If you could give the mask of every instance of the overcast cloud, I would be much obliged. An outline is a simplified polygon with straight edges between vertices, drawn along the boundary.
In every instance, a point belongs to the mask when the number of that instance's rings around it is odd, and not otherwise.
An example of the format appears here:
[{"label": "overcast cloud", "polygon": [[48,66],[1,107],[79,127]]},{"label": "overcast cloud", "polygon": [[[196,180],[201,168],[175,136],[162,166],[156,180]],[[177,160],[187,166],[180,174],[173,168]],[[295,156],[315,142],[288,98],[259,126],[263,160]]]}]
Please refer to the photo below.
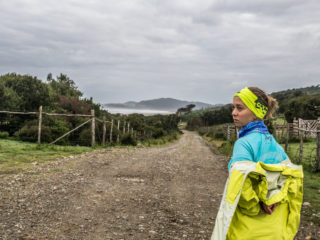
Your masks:
[{"label": "overcast cloud", "polygon": [[33,75],[45,81],[47,74],[51,72],[55,76],[64,73],[74,80],[81,91],[88,97],[92,96],[95,101],[101,103],[135,101],[165,97],[206,102],[214,104],[231,102],[232,94],[245,86],[258,86],[269,92],[320,84],[320,0],[240,0],[229,1],[225,0],[120,0],[116,1],[106,0],[13,0],[7,1],[1,0],[0,5],[0,75],[10,72]]}]

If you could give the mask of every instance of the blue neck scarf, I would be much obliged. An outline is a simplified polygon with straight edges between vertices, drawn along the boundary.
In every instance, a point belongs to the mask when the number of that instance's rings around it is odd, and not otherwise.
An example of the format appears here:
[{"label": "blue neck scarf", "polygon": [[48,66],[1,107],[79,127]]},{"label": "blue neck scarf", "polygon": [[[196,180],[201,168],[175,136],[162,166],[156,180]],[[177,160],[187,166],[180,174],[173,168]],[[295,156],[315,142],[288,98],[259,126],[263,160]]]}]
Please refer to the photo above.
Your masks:
[{"label": "blue neck scarf", "polygon": [[249,134],[254,131],[255,132],[259,132],[265,134],[269,133],[269,132],[266,126],[263,121],[254,121],[247,124],[247,125],[242,128],[241,129],[239,132],[239,138],[240,138]]}]

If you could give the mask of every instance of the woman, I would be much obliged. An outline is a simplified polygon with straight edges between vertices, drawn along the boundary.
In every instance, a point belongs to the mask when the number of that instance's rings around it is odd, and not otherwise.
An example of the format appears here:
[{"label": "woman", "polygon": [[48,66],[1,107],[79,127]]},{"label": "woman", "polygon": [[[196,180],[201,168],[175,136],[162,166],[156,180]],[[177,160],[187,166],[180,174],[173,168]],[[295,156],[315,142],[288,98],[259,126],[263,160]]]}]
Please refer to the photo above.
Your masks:
[{"label": "woman", "polygon": [[269,132],[263,121],[271,117],[278,105],[277,101],[255,86],[243,89],[234,95],[233,102],[233,110],[232,115],[236,126],[240,128],[239,137],[234,146],[233,155],[228,165],[229,175],[226,185],[224,194],[216,220],[215,228],[211,239],[219,240],[228,239],[241,240],[260,239],[262,240],[293,239],[298,229],[300,217],[300,212],[302,200],[302,181],[303,175],[301,167],[291,163],[283,149]]}]

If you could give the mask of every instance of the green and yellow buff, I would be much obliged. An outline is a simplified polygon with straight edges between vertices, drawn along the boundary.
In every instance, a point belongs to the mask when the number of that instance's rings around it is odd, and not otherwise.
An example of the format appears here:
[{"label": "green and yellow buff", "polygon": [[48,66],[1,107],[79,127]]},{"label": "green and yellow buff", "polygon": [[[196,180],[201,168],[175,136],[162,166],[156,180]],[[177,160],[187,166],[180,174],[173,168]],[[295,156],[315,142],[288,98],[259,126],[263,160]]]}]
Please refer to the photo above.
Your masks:
[{"label": "green and yellow buff", "polygon": [[268,107],[263,103],[261,99],[260,99],[247,87],[234,95],[234,97],[239,97],[242,101],[259,119],[263,119],[265,116],[268,110]]}]

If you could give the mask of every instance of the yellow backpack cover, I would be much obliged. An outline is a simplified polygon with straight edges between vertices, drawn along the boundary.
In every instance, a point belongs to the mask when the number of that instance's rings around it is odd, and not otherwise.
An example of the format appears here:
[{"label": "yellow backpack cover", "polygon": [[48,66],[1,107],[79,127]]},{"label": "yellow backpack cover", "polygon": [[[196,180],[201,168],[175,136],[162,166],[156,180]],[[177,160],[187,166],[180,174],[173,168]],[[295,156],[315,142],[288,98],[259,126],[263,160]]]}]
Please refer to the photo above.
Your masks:
[{"label": "yellow backpack cover", "polygon": [[[261,162],[242,161],[234,163],[231,168],[229,176],[226,183],[223,196],[217,216],[214,229],[211,240],[281,240],[293,240],[298,230],[300,222],[300,214],[303,197],[303,171],[301,166],[293,164],[288,159],[278,164],[265,164]],[[270,215],[261,212],[261,202],[270,205],[278,203],[277,209]]]}]

